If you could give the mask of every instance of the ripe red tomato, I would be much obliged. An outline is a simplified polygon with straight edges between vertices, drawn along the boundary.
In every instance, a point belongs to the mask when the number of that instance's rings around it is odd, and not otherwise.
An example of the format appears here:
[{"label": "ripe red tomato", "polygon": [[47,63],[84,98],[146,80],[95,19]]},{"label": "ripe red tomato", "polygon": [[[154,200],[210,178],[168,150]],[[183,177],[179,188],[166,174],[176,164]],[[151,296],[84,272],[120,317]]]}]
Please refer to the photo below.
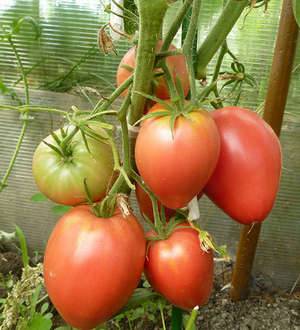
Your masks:
[{"label": "ripe red tomato", "polygon": [[188,226],[185,228],[176,228],[172,234],[166,240],[152,241],[149,245],[145,263],[145,273],[149,282],[157,292],[161,294],[171,303],[183,309],[188,310],[206,303],[210,296],[213,284],[213,255],[211,251],[205,253],[201,248],[198,233],[192,228]]},{"label": "ripe red tomato", "polygon": [[44,273],[46,289],[54,305],[65,320],[74,327],[86,330],[91,329],[113,316],[127,301],[138,284],[143,270],[146,244],[143,230],[134,215],[123,217],[118,208],[112,218],[99,218],[95,216],[89,206],[77,206],[63,216],[56,225],[50,237],[46,248],[44,260]]},{"label": "ripe red tomato", "polygon": [[[184,207],[196,195],[201,192],[215,168],[219,154],[219,134],[216,125],[208,112],[204,110],[198,109],[189,113],[190,119],[180,115],[176,120],[173,135],[170,126],[170,116],[149,118],[143,121],[136,141],[135,152],[135,156],[137,167],[141,176],[163,205],[172,209]],[[157,104],[149,111],[168,111],[164,106]]]},{"label": "ripe red tomato", "polygon": [[[183,89],[185,96],[188,94],[189,88],[189,78],[184,55],[177,55],[175,56],[169,56],[166,58],[166,62],[174,79],[177,77],[180,79]],[[136,47],[132,47],[124,56],[121,61],[118,68],[117,73],[117,86],[121,85],[124,81],[132,75],[132,72],[125,67],[124,68],[124,64],[134,69],[136,64]],[[160,77],[155,79],[155,83],[154,94],[159,98],[163,99],[167,99],[170,97],[168,89],[167,84],[164,77]],[[162,41],[159,41],[157,45],[157,53],[161,49]],[[169,50],[177,50],[172,44],[169,48]]]},{"label": "ripe red tomato", "polygon": [[263,221],[271,210],[274,203],[279,186],[281,170],[281,149],[279,140],[269,125],[255,113],[249,110],[236,107],[227,107],[213,112],[212,115],[219,129],[221,140],[221,148],[219,160],[216,169],[205,188],[205,192],[210,199],[226,213],[235,220],[243,224],[247,224]]},{"label": "ripe red tomato", "polygon": [[[154,218],[152,204],[151,200],[149,197],[140,186],[141,185],[136,184],[136,189],[135,191],[137,200],[140,210],[141,214],[143,214],[147,216],[152,222],[154,222]],[[171,217],[175,215],[175,211],[171,209],[165,208],[165,212],[166,220],[168,221]],[[158,202],[159,212],[161,209],[161,204],[162,203]]]},{"label": "ripe red tomato", "polygon": [[[76,205],[86,201],[86,193],[84,185],[84,181],[86,178],[89,191],[94,201],[98,201],[103,198],[109,186],[112,182],[114,166],[112,150],[110,145],[90,137],[86,136],[90,152],[87,150],[80,132],[78,132],[71,141],[68,147],[69,154],[64,157],[56,152],[43,142],[41,142],[34,153],[32,165],[33,176],[40,191],[50,199],[56,203],[68,205]],[[92,125],[92,129],[98,134],[105,135],[105,131],[96,125]],[[50,134],[45,141],[57,147],[58,145]],[[61,133],[58,129],[55,133],[61,139]],[[69,126],[68,131],[71,132],[74,127]]]}]

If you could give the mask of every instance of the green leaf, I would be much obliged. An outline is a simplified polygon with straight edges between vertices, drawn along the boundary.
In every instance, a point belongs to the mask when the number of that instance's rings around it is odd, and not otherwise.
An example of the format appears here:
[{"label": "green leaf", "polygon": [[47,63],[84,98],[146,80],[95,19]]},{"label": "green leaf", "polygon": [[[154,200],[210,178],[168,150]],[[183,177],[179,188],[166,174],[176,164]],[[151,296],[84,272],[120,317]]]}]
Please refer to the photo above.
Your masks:
[{"label": "green leaf", "polygon": [[42,306],[40,312],[42,313],[40,314],[45,314],[49,307],[49,303],[45,302]]},{"label": "green leaf", "polygon": [[120,313],[124,313],[126,311],[137,308],[138,307],[143,303],[149,300],[154,299],[160,297],[159,295],[150,289],[144,288],[137,288],[127,303],[120,312]]},{"label": "green leaf", "polygon": [[61,205],[56,205],[52,207],[52,212],[57,215],[62,215],[69,211],[72,207],[71,206]]},{"label": "green leaf", "polygon": [[38,202],[47,201],[48,199],[45,195],[39,192],[31,196],[31,201],[36,202]]},{"label": "green leaf", "polygon": [[298,0],[293,0],[293,8],[295,19],[299,27],[300,27],[300,1]]},{"label": "green leaf", "polygon": [[15,228],[16,234],[18,238],[21,250],[22,255],[22,259],[24,267],[27,267],[29,264],[29,259],[27,245],[24,233],[23,232],[20,227],[19,228],[16,224]]},{"label": "green leaf", "polygon": [[35,316],[31,319],[27,325],[26,329],[29,330],[50,330],[52,326],[52,321],[49,319],[40,314],[35,314]]},{"label": "green leaf", "polygon": [[31,319],[35,314],[35,312],[37,303],[41,290],[41,285],[38,285],[35,290],[32,296],[30,306],[30,313]]}]

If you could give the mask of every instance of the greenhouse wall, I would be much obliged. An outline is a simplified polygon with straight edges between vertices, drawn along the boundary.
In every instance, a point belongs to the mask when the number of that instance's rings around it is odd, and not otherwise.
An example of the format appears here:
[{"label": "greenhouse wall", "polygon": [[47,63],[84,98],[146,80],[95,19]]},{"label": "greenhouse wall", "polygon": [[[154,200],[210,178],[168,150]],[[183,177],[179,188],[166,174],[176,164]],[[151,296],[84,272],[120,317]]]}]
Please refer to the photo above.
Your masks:
[{"label": "greenhouse wall", "polygon": [[[31,88],[31,104],[45,105],[67,109],[74,105],[81,109],[87,109],[91,106],[82,95],[83,90],[93,91],[94,96],[108,95],[114,88],[116,70],[121,57],[130,46],[129,41],[116,41],[117,54],[107,56],[98,49],[96,41],[99,28],[109,21],[110,16],[104,12],[105,1],[91,0],[0,0],[0,24],[5,30],[14,19],[25,15],[34,16],[42,27],[42,34],[39,40],[34,39],[31,26],[25,26],[15,40],[27,70],[31,71],[28,77]],[[300,110],[300,84],[299,71],[300,56],[298,47],[281,136],[283,152],[283,163],[281,187],[274,209],[264,224],[259,243],[255,265],[256,279],[261,275],[270,280],[270,285],[288,290],[292,287],[300,273]],[[42,251],[51,230],[59,217],[59,209],[49,202],[33,202],[32,197],[37,191],[31,172],[31,162],[33,153],[37,145],[51,130],[62,124],[61,120],[48,114],[34,114],[30,119],[29,127],[15,167],[8,182],[8,186],[0,195],[0,230],[12,231],[16,223],[24,230],[32,251]],[[262,108],[267,87],[280,11],[281,1],[271,0],[266,12],[261,8],[244,14],[228,37],[228,45],[231,50],[245,66],[247,73],[255,77],[257,84],[256,88],[244,87],[239,103],[253,110]],[[200,200],[201,222],[216,238],[218,243],[227,245],[231,254],[234,257],[239,237],[240,225],[232,221],[222,212],[214,207],[208,198],[204,197]],[[0,172],[2,176],[8,165],[18,138],[21,126],[20,115],[14,112],[2,111],[0,115]],[[22,84],[18,82],[20,76],[12,50],[6,41],[0,40],[0,92],[3,85],[15,87],[18,95],[23,98]],[[223,4],[222,0],[203,1],[200,18],[202,30],[198,34],[199,41],[203,39],[220,13]],[[0,105],[12,102],[10,97],[0,94]],[[168,15],[172,16],[177,9],[176,5],[170,7]],[[230,58],[225,58],[224,71],[230,66]],[[180,34],[177,41],[180,45]]]}]

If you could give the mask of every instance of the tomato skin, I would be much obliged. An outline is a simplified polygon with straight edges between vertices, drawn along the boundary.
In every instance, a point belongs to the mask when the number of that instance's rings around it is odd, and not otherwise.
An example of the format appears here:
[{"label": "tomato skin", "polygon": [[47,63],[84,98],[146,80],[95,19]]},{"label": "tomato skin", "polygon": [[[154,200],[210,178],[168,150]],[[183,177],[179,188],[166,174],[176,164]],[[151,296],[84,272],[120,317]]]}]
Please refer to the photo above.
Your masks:
[{"label": "tomato skin", "polygon": [[205,188],[205,192],[208,197],[227,214],[235,220],[243,224],[249,224],[255,222],[261,222],[267,217],[273,206],[279,186],[281,171],[281,149],[279,140],[269,125],[255,113],[249,110],[237,107],[227,107],[213,112],[212,115],[219,129],[221,140],[221,150],[219,160],[216,169]]},{"label": "tomato skin", "polygon": [[[184,55],[177,55],[175,56],[169,56],[166,58],[166,62],[174,79],[177,77],[180,79],[183,89],[185,97],[189,91],[189,78],[185,59]],[[121,85],[124,81],[132,75],[131,71],[121,65],[126,65],[135,68],[136,62],[136,47],[132,47],[124,56],[121,61],[118,68],[117,73],[117,86]],[[157,97],[161,99],[167,99],[170,97],[168,89],[167,84],[164,77],[160,77],[155,79],[157,83],[154,92]],[[157,51],[158,53],[162,45],[162,41],[159,41],[157,45]],[[176,46],[170,45],[169,50],[176,50]],[[123,95],[127,95],[124,92]]]},{"label": "tomato skin", "polygon": [[[176,119],[173,135],[170,126],[170,116],[149,118],[143,121],[136,141],[135,152],[135,157],[138,170],[145,182],[158,198],[162,204],[171,209],[180,208],[186,206],[188,202],[202,190],[216,166],[219,154],[219,134],[216,125],[208,112],[204,110],[197,110],[189,113],[190,119],[181,116]],[[167,110],[157,103],[150,111],[158,111]]]},{"label": "tomato skin", "polygon": [[92,212],[89,206],[77,206],[63,216],[56,225],[47,244],[44,260],[44,274],[46,289],[54,305],[65,320],[74,327],[87,330],[93,328],[113,316],[127,301],[137,286],[142,273],[145,257],[145,238],[142,228],[134,216],[130,215],[124,218],[118,209],[112,218],[98,218]]},{"label": "tomato skin", "polygon": [[[86,194],[84,184],[84,179],[86,178],[89,191],[94,201],[98,201],[103,198],[109,186],[113,181],[114,164],[112,151],[110,145],[88,137],[87,138],[88,143],[91,154],[87,149],[79,131],[73,138],[69,146],[72,152],[71,156],[65,159],[49,147],[42,141],[35,151],[33,158],[32,167],[33,175],[39,190],[51,200],[57,203],[67,205],[76,205],[86,201]],[[92,128],[97,134],[106,134],[103,129],[93,125]],[[59,147],[50,134],[45,141],[57,147]],[[56,130],[56,135],[61,138],[60,130]],[[70,132],[75,128],[69,127],[68,130]]]},{"label": "tomato skin", "polygon": [[[152,222],[154,222],[154,218],[152,204],[151,200],[149,197],[140,186],[141,185],[136,184],[136,191],[135,189],[136,196],[140,211],[142,215],[146,215]],[[168,208],[165,208],[165,212],[166,220],[168,221],[171,217],[175,215],[176,211]],[[158,202],[159,212],[161,209],[161,204],[158,200]]]},{"label": "tomato skin", "polygon": [[150,241],[145,263],[145,273],[148,280],[155,290],[161,294],[171,303],[185,310],[189,310],[198,305],[200,306],[207,303],[213,287],[213,255],[211,251],[205,252],[201,249],[198,234],[193,228],[187,226],[187,228],[176,228],[172,234],[166,240],[156,241]]}]

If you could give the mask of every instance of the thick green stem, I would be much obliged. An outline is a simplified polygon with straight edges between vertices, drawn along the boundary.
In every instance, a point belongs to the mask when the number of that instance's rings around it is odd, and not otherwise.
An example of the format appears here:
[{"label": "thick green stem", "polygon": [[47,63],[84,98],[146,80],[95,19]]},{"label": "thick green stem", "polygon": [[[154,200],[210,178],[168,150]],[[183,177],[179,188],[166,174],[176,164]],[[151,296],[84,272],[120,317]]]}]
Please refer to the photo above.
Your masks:
[{"label": "thick green stem", "polygon": [[149,93],[153,76],[153,70],[156,56],[155,51],[157,43],[160,37],[160,33],[165,13],[168,7],[168,4],[166,0],[138,0],[137,5],[140,19],[139,26],[139,37],[137,51],[137,61],[134,75],[132,105],[129,118],[129,122],[132,126],[136,121],[140,119],[143,114],[145,103],[145,97],[135,92]]},{"label": "thick green stem", "polygon": [[201,0],[194,0],[192,10],[192,14],[185,40],[182,49],[183,47],[183,52],[186,58],[188,68],[189,72],[189,79],[190,85],[191,101],[192,103],[196,103],[197,96],[195,80],[195,73],[193,59],[193,55],[191,50],[193,49],[193,43],[197,32],[198,26],[198,21],[201,5]]},{"label": "thick green stem", "polygon": [[173,306],[172,309],[171,325],[171,329],[174,330],[182,330],[183,316],[182,310],[177,307]]},{"label": "thick green stem", "polygon": [[196,73],[197,79],[204,79],[206,76],[206,69],[208,64],[211,60],[219,48],[223,43],[235,24],[242,13],[244,9],[248,4],[250,0],[229,0],[219,18],[206,38],[198,50],[197,55],[197,71]]},{"label": "thick green stem", "polygon": [[161,50],[162,52],[168,50],[171,43],[179,29],[183,20],[191,5],[193,1],[194,0],[185,0],[184,4],[182,6],[178,12],[170,27],[166,34],[163,45],[162,44]]}]

